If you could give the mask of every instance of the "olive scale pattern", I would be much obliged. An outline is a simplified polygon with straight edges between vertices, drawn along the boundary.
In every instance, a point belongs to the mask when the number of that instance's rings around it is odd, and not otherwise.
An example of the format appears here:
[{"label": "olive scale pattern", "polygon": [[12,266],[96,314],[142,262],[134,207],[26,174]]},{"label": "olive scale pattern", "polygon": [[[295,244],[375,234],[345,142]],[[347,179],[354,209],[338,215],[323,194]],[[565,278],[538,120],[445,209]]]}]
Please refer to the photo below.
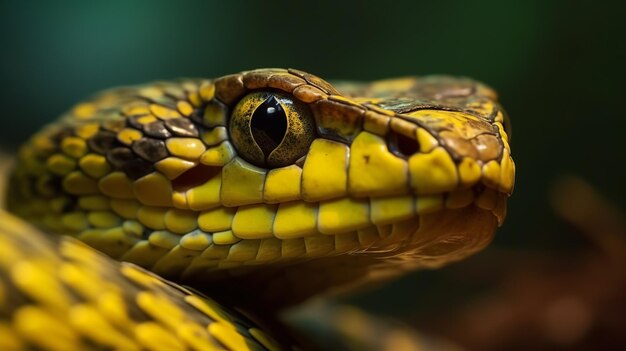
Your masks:
[{"label": "olive scale pattern", "polygon": [[[397,79],[366,84],[336,83],[336,87],[313,75],[293,69],[261,69],[226,76],[213,80],[191,79],[109,90],[73,108],[57,122],[46,127],[20,150],[18,165],[12,177],[8,208],[49,232],[71,235],[121,261],[132,262],[165,277],[184,281],[256,277],[256,288],[269,288],[274,298],[289,293],[294,301],[352,280],[355,272],[373,277],[353,267],[367,265],[370,273],[383,268],[408,267],[434,267],[466,256],[484,247],[505,217],[506,201],[513,188],[515,167],[510,154],[505,117],[492,90],[471,80],[439,77]],[[303,283],[302,272],[318,277],[320,269],[330,270],[339,259],[345,267]]]}]

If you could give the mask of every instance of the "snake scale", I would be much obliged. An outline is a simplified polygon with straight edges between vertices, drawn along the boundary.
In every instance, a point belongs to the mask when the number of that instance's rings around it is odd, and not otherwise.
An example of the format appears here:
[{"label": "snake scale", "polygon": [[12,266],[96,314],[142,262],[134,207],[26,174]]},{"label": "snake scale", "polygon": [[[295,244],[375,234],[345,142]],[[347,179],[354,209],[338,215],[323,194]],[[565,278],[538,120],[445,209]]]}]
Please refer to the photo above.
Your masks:
[{"label": "snake scale", "polygon": [[0,350],[74,350],[97,349],[126,350],[289,350],[295,341],[268,321],[272,313],[316,295],[345,292],[419,268],[431,268],[466,257],[486,246],[505,217],[507,199],[513,190],[515,169],[508,141],[508,120],[491,89],[470,79],[439,76],[398,78],[367,83],[343,82],[329,83],[313,75],[294,69],[258,69],[212,79],[185,79],[107,90],[79,104],[32,137],[20,150],[9,182],[7,209],[28,222],[0,212]]}]

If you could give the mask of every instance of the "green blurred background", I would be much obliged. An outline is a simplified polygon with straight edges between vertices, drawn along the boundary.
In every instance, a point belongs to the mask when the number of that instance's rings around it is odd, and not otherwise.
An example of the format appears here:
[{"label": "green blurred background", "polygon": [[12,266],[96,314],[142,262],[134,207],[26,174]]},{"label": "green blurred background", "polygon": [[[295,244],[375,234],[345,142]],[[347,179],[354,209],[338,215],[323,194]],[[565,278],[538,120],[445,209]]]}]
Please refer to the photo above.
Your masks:
[{"label": "green blurred background", "polygon": [[[49,122],[78,100],[103,88],[183,76],[213,77],[257,67],[295,67],[325,78],[367,80],[394,76],[439,73],[469,76],[483,81],[496,89],[513,122],[512,148],[518,171],[515,194],[510,201],[509,217],[490,250],[562,250],[585,243],[562,233],[567,226],[553,214],[548,201],[549,188],[563,174],[579,175],[621,208],[626,207],[625,146],[626,113],[624,108],[626,72],[625,8],[620,2],[526,1],[491,1],[432,1],[378,2],[373,4],[332,1],[22,1],[0,2],[0,63],[2,111],[0,118],[0,148],[10,151],[45,122]],[[446,298],[461,298],[465,292],[447,287],[445,271],[413,274],[383,288],[357,296],[353,301],[379,312],[403,318]],[[432,298],[418,301],[419,295]]]}]

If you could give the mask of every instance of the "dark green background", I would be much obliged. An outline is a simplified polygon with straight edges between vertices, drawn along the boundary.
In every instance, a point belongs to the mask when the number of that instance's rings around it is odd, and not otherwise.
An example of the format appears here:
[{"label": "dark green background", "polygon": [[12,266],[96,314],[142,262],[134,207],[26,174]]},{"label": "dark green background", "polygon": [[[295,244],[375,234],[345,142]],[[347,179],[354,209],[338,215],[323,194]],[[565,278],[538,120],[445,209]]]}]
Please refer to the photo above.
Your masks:
[{"label": "dark green background", "polygon": [[[623,208],[626,203],[625,151],[626,114],[624,110],[626,69],[624,7],[617,2],[590,1],[583,5],[570,1],[531,1],[432,1],[380,2],[373,4],[332,1],[34,1],[0,2],[0,71],[1,79],[0,148],[12,150],[42,123],[51,121],[69,106],[93,92],[112,86],[183,76],[212,77],[258,67],[295,67],[326,78],[366,80],[401,75],[439,73],[472,76],[496,88],[513,121],[513,155],[518,168],[516,190],[510,202],[508,223],[499,231],[494,247],[554,249],[577,244],[558,234],[563,224],[550,212],[548,190],[559,176],[570,173],[582,177]],[[437,273],[418,273],[375,293],[361,295],[359,301],[400,316],[424,289],[433,292],[429,282],[439,279]]]}]

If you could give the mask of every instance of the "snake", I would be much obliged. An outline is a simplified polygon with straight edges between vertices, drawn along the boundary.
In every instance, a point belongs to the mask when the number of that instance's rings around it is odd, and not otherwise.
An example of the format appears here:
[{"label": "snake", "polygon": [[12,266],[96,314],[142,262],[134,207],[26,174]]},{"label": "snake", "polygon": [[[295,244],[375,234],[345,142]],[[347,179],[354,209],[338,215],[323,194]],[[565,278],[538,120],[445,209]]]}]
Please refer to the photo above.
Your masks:
[{"label": "snake", "polygon": [[257,69],[210,79],[181,79],[106,90],[78,104],[33,135],[17,152],[15,166],[9,176],[6,212],[0,212],[0,350],[283,350],[308,348],[276,322],[273,314],[315,296],[341,294],[379,283],[420,268],[435,268],[464,258],[486,247],[505,218],[507,199],[513,192],[515,168],[509,143],[510,123],[493,89],[472,79],[443,76],[404,77],[365,82],[337,81],[332,83],[297,69]]}]

